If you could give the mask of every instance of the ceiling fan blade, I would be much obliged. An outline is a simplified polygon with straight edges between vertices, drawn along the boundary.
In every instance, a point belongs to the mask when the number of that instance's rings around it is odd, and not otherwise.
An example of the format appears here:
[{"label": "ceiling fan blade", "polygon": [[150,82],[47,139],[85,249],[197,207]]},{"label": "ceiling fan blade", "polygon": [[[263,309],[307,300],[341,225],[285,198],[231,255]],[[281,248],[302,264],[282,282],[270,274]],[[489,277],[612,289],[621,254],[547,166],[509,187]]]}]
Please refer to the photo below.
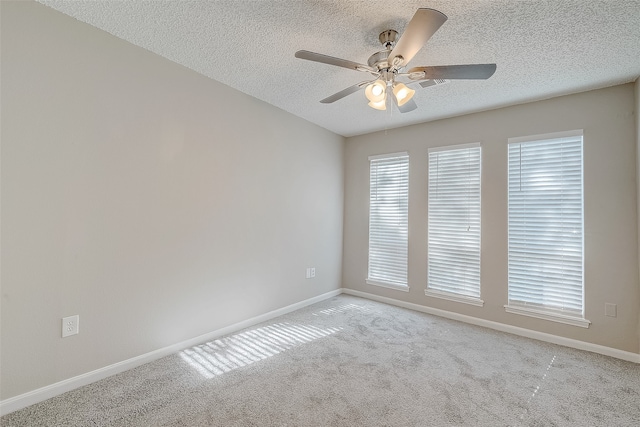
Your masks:
[{"label": "ceiling fan blade", "polygon": [[419,67],[415,67],[409,70],[409,78],[413,80],[455,79],[488,79],[496,72],[496,64],[467,64],[465,65],[431,66]]},{"label": "ceiling fan blade", "polygon": [[402,57],[402,62],[395,65],[396,69],[406,65],[443,24],[447,20],[447,16],[437,10],[426,8],[420,8],[416,12],[402,35],[389,55],[389,63],[394,64],[394,58],[398,57]]},{"label": "ceiling fan blade", "polygon": [[349,95],[358,91],[362,88],[373,82],[374,81],[365,81],[349,87],[330,96],[320,101],[322,103],[332,103]]},{"label": "ceiling fan blade", "polygon": [[406,113],[414,110],[417,109],[417,105],[413,99],[412,99],[408,101],[403,105],[398,107],[399,111],[402,113]]},{"label": "ceiling fan blade", "polygon": [[303,50],[300,50],[295,53],[295,57],[298,58],[322,63],[337,66],[354,70],[358,71],[369,72],[378,72],[367,65],[357,63],[352,61],[342,59],[326,55]]}]

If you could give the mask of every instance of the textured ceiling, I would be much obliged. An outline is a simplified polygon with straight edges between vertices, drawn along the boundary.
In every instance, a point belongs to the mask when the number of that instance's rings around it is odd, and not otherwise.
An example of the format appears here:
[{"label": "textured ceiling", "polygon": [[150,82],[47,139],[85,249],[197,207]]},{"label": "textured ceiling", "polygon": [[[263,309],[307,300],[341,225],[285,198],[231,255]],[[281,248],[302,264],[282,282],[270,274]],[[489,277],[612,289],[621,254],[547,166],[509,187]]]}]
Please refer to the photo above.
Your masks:
[{"label": "textured ceiling", "polygon": [[[341,135],[350,136],[634,81],[640,74],[640,0],[421,0],[365,0],[308,0],[88,1],[37,0],[51,7]],[[401,34],[418,7],[435,8],[450,18],[414,58],[408,66],[478,63],[497,63],[497,72],[489,80],[457,81],[418,90],[414,98],[419,109],[401,115],[396,109],[381,111],[370,109],[362,91],[331,104],[322,104],[318,101],[355,83],[370,79],[368,74],[294,58],[294,52],[303,49],[363,63],[375,52],[382,49],[377,35],[385,29],[395,29]]]}]

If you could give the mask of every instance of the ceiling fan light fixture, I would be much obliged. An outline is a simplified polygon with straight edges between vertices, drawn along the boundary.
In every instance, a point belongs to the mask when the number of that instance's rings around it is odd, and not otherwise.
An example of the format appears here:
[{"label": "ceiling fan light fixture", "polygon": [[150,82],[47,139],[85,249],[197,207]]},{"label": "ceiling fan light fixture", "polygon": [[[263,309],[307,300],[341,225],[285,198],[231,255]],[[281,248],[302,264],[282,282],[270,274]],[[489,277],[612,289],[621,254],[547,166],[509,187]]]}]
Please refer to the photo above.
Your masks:
[{"label": "ceiling fan light fixture", "polygon": [[396,83],[393,87],[393,92],[397,102],[398,106],[402,106],[407,102],[412,99],[413,95],[415,94],[415,90],[411,89],[402,83]]},{"label": "ceiling fan light fixture", "polygon": [[379,103],[386,99],[386,83],[381,80],[376,80],[376,81],[367,86],[365,90],[365,95],[371,103]]}]

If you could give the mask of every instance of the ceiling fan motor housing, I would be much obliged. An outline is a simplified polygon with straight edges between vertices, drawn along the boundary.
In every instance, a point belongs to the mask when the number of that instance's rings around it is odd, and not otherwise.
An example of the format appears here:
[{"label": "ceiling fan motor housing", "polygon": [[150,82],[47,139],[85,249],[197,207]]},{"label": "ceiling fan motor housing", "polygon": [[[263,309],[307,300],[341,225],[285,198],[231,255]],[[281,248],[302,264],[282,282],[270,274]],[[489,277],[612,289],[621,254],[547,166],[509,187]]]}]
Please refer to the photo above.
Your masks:
[{"label": "ceiling fan motor housing", "polygon": [[393,72],[402,65],[403,60],[401,56],[397,56],[392,63],[389,63],[388,58],[394,47],[398,38],[398,34],[395,30],[389,29],[379,34],[379,40],[385,48],[385,50],[373,54],[368,60],[368,65],[373,68],[375,68],[379,71],[388,70],[393,67]]},{"label": "ceiling fan motor housing", "polygon": [[369,57],[368,61],[368,65],[373,68],[377,69],[379,71],[389,68],[388,57],[391,51],[389,50],[380,51],[375,53]]}]

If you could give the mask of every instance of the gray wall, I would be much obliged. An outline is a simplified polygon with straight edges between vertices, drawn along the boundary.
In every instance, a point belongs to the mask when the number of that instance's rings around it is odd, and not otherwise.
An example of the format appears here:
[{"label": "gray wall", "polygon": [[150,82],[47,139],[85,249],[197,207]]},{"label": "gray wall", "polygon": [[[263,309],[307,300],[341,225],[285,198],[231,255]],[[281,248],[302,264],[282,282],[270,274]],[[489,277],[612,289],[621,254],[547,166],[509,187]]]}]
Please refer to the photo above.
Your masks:
[{"label": "gray wall", "polygon": [[[615,87],[371,134],[347,139],[346,154],[343,287],[399,300],[636,353],[640,352],[638,328],[639,304],[638,267],[636,165],[636,123],[632,113],[636,104],[633,83]],[[588,329],[507,313],[503,307],[507,302],[507,138],[541,134],[584,128],[585,301],[586,318],[593,323]],[[427,268],[427,151],[429,147],[466,143],[482,142],[482,216],[481,289],[484,308],[424,296]],[[368,233],[368,155],[408,151],[410,156],[409,245],[409,293],[366,284]],[[618,316],[614,318],[603,315],[605,302],[617,304]]]},{"label": "gray wall", "polygon": [[[638,232],[639,248],[640,246],[640,174],[637,172],[640,171],[640,78],[635,80],[635,108],[634,110],[636,122],[636,138],[637,142],[636,147],[636,153],[637,161],[636,170],[637,175],[636,182],[638,194],[638,206],[637,210],[639,223]],[[638,336],[640,342],[640,291],[639,289],[636,302],[638,307]],[[638,286],[640,287],[640,282]],[[640,348],[638,352],[640,353]]]},{"label": "gray wall", "polygon": [[[344,145],[343,138],[39,4],[2,1],[2,9],[1,260],[1,399],[7,398],[204,334],[341,287]],[[80,314],[80,335],[61,339],[61,317]],[[316,267],[316,279],[305,280],[305,268]]]}]

